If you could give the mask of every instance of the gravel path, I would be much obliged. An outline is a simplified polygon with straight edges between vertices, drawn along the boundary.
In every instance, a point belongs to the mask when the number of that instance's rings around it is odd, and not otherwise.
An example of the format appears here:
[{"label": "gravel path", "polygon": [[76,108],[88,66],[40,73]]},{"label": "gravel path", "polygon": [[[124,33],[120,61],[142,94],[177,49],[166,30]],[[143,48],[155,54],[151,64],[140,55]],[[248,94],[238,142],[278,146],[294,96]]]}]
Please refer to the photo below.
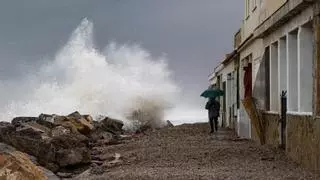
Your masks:
[{"label": "gravel path", "polygon": [[194,124],[190,125],[183,125],[153,132],[141,137],[130,140],[124,144],[105,147],[101,147],[99,151],[103,152],[105,160],[115,153],[121,154],[121,163],[115,164],[104,170],[106,171],[103,175],[90,176],[91,179],[111,179],[115,180],[119,179],[130,180],[142,179],[149,180],[153,179],[180,180],[203,179],[240,180],[255,179],[259,180],[264,179],[268,180],[285,179],[289,180],[304,179],[320,179],[317,175],[308,172],[286,158],[282,152],[271,148],[259,146],[250,141],[237,139],[232,136],[233,132],[226,130],[222,130],[214,135],[208,135],[208,124]]}]

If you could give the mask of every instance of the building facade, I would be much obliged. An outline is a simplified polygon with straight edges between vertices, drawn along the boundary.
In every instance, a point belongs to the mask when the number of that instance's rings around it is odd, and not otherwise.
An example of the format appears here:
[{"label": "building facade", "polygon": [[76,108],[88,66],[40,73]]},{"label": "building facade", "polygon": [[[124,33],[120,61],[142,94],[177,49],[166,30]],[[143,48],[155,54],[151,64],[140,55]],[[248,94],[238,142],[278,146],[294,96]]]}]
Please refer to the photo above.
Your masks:
[{"label": "building facade", "polygon": [[[312,170],[320,171],[320,19],[319,15],[320,9],[320,1],[316,0],[244,0],[245,6],[245,12],[242,27],[235,37],[234,49],[235,53],[233,63],[233,67],[236,78],[236,90],[230,91],[226,89],[227,97],[239,96],[236,99],[237,120],[236,130],[239,136],[255,140],[278,147],[283,147],[290,158]],[[244,103],[244,99],[252,99],[256,113],[263,123],[263,128],[258,128],[250,111]],[[227,106],[231,105],[227,99]],[[225,111],[227,114],[232,111]],[[225,63],[224,67],[229,67]]]}]

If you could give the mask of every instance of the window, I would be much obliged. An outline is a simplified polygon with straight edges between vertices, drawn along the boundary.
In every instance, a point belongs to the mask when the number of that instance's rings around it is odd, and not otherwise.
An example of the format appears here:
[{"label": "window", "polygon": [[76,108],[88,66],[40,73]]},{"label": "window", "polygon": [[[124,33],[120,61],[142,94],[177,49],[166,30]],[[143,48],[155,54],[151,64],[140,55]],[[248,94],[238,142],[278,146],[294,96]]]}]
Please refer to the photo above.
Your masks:
[{"label": "window", "polygon": [[312,112],[312,108],[313,78],[312,74],[313,66],[313,30],[312,23],[308,23],[300,27],[298,33],[298,68],[297,75],[298,73],[298,108],[299,112],[305,112],[310,113]]},{"label": "window", "polygon": [[266,99],[265,100],[265,109],[268,111],[270,111],[270,46],[269,46],[265,48],[265,52],[264,56],[265,60],[265,88],[266,86],[265,95]]},{"label": "window", "polygon": [[244,98],[251,97],[252,97],[252,54],[251,54],[245,58],[243,67],[244,73],[243,81],[244,87]]},{"label": "window", "polygon": [[298,30],[294,30],[288,34],[287,41],[287,99],[288,111],[293,112],[298,112],[298,64],[298,35]]},{"label": "window", "polygon": [[278,69],[278,42],[274,42],[270,47],[270,56],[269,61],[270,61],[269,65],[269,69],[270,73],[269,72],[270,79],[269,83],[270,83],[269,87],[270,93],[270,110],[274,112],[279,112],[279,101],[280,93],[278,88],[279,84],[278,79],[279,78],[278,73],[279,72]]},{"label": "window", "polygon": [[251,4],[252,11],[255,11],[257,7],[257,0],[251,0],[252,6]]},{"label": "window", "polygon": [[264,0],[260,0],[260,7],[261,9],[264,5]]},{"label": "window", "polygon": [[313,33],[312,24],[308,23],[291,32],[287,36],[287,77],[288,107],[288,111],[291,112],[308,113],[312,113],[312,96],[313,88],[312,90],[313,82],[312,70],[313,68]]},{"label": "window", "polygon": [[250,0],[246,0],[245,9],[245,17],[248,18],[250,13]]}]

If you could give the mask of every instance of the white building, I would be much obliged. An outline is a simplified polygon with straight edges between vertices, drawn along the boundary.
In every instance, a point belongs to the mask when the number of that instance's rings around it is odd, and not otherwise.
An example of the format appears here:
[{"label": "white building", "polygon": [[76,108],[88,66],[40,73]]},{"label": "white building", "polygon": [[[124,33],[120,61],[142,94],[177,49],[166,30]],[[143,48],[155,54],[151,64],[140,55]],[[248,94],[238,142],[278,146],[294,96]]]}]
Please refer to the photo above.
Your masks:
[{"label": "white building", "polygon": [[221,115],[219,119],[220,125],[221,125],[225,127],[235,128],[235,118],[237,114],[237,74],[235,68],[235,63],[233,58],[230,57],[234,54],[230,54],[228,55],[227,55],[223,62],[218,65],[215,69],[213,73],[209,76],[209,80],[212,86],[216,88],[218,88],[224,91],[225,95],[224,96],[219,98],[221,106],[220,113]]}]

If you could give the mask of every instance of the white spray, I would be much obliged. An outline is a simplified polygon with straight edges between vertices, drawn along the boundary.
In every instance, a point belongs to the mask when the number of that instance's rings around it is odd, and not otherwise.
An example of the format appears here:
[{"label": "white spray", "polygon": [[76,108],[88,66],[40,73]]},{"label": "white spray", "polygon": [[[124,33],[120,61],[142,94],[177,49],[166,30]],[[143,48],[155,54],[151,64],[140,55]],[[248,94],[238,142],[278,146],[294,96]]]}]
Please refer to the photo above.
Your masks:
[{"label": "white spray", "polygon": [[[77,110],[82,114],[88,113],[94,116],[104,115],[125,120],[135,111],[140,109],[146,115],[141,119],[150,123],[155,126],[160,126],[164,119],[164,112],[175,104],[175,97],[179,94],[179,89],[172,80],[170,71],[168,69],[166,59],[161,57],[155,59],[147,52],[138,46],[133,46],[125,45],[119,46],[114,43],[112,43],[106,47],[104,52],[100,52],[94,47],[93,38],[93,24],[85,18],[77,29],[72,34],[67,44],[58,52],[53,60],[46,60],[47,64],[43,65],[41,69],[26,77],[22,80],[14,82],[0,82],[2,94],[8,94],[5,98],[0,99],[0,120],[9,121],[16,116],[36,116],[41,113],[58,114],[67,114]],[[126,125],[131,124],[126,121]]]}]

